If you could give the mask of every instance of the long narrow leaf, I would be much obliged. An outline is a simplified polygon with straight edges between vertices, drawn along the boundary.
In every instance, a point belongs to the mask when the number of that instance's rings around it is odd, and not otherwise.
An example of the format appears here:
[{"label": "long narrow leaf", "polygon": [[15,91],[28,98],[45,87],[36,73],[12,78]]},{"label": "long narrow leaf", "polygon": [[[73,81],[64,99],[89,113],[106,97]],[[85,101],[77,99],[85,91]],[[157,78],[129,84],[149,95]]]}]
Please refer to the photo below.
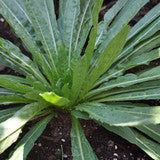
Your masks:
[{"label": "long narrow leaf", "polygon": [[160,16],[158,17],[151,23],[140,32],[128,42],[126,46],[119,56],[116,60],[117,61],[119,60],[130,53],[132,50],[133,52],[134,47],[139,43],[144,40],[150,37],[156,33],[158,30],[159,32],[160,24]]},{"label": "long narrow leaf", "polygon": [[71,136],[72,150],[73,160],[97,160],[97,158],[95,154],[94,154],[92,149],[86,138],[84,134],[81,126],[79,122],[76,118],[72,116],[72,123]]},{"label": "long narrow leaf", "polygon": [[97,100],[95,101],[97,102],[101,102],[116,101],[121,101],[136,100],[153,100],[160,99],[160,89],[158,88],[154,89],[152,89],[137,91],[135,91],[127,93],[124,92],[123,94],[123,92],[119,94],[113,95]]},{"label": "long narrow leaf", "polygon": [[111,125],[118,126],[135,126],[145,124],[156,124],[160,123],[160,119],[159,117],[160,111],[160,107],[148,107],[150,106],[142,107],[137,105],[136,103],[134,107],[127,107],[127,104],[124,103],[124,104],[121,103],[120,105],[116,104],[110,105],[111,104],[93,103],[87,103],[85,104],[79,105],[78,108],[80,110],[88,113],[90,118],[103,123],[107,123]]},{"label": "long narrow leaf", "polygon": [[102,1],[98,1],[100,0],[96,1],[93,11],[92,22],[93,20],[93,28],[90,34],[90,40],[89,40],[85,55],[80,59],[75,67],[74,66],[73,73],[73,81],[71,93],[71,96],[74,102],[76,100],[78,96],[80,91],[83,86],[84,81],[87,75],[88,70],[90,65],[94,50],[95,46],[97,30],[98,22],[98,14],[100,10],[102,3]]},{"label": "long narrow leaf", "polygon": [[30,129],[27,133],[20,141],[16,146],[14,149],[15,151],[12,152],[9,158],[9,160],[21,160],[26,159],[28,154],[34,145],[34,143],[37,139],[42,133],[46,127],[46,126],[51,119],[52,119],[54,115],[52,114],[48,116],[40,121]]},{"label": "long narrow leaf", "polygon": [[160,75],[160,67],[158,67],[160,66],[156,67],[152,69],[150,69],[146,71],[141,72],[137,74],[127,74],[123,76],[121,76],[116,79],[110,81],[103,84],[98,88],[88,93],[86,96],[90,96],[89,97],[99,93],[107,91],[113,88],[120,87],[126,87],[139,83],[145,82],[147,81],[159,79]]},{"label": "long narrow leaf", "polygon": [[75,42],[74,51],[73,49],[75,57],[75,58],[79,57],[82,51],[82,47],[83,48],[85,43],[87,39],[87,37],[92,26],[91,17],[92,19],[92,10],[95,3],[95,0],[91,0],[85,1],[87,0],[81,0],[80,3],[80,14],[78,23],[76,27],[77,31],[77,33],[75,39],[76,39]]},{"label": "long narrow leaf", "polygon": [[92,97],[91,98],[87,97],[88,98],[90,99],[88,100],[95,100],[102,99],[106,97],[119,94],[127,93],[131,94],[129,93],[134,92],[142,91],[140,92],[146,91],[151,89],[155,89],[160,88],[160,83],[159,79],[158,81],[154,80],[156,81],[151,81],[138,84],[133,85],[129,87],[115,88],[99,94]]},{"label": "long narrow leaf", "polygon": [[20,109],[22,107],[13,107],[15,108],[4,109],[0,110],[0,123],[6,120],[11,117],[14,113]]},{"label": "long narrow leaf", "polygon": [[25,93],[33,91],[33,90],[34,89],[29,86],[22,84],[18,82],[13,81],[4,77],[0,77],[0,86],[14,91],[22,93]]},{"label": "long narrow leaf", "polygon": [[14,132],[7,137],[1,141],[0,142],[0,155],[2,153],[9,147],[17,140],[19,136],[22,131],[22,128],[20,128]]},{"label": "long narrow leaf", "polygon": [[104,17],[104,21],[100,22],[98,26],[98,33],[96,42],[96,46],[97,46],[105,40],[107,32],[107,29],[109,25],[114,18],[123,7],[124,7],[128,0],[118,0],[114,6],[105,13]]},{"label": "long narrow leaf", "polygon": [[105,49],[103,53],[100,54],[95,63],[94,67],[92,71],[90,71],[90,74],[86,81],[85,90],[89,90],[90,88],[93,84],[102,74],[106,72],[107,68],[108,69],[119,54],[123,48],[123,46],[124,46],[130,29],[129,26],[125,26],[113,39]]},{"label": "long narrow leaf", "polygon": [[91,31],[88,44],[86,50],[85,56],[87,56],[88,66],[88,68],[91,62],[92,56],[93,58],[93,53],[95,48],[96,38],[98,26],[98,18],[99,14],[103,1],[101,0],[97,1],[96,2],[93,9],[92,16],[92,21],[93,27]]},{"label": "long narrow leaf", "polygon": [[131,0],[126,3],[126,4],[120,12],[114,21],[111,25],[111,26],[107,34],[106,33],[106,38],[103,42],[98,49],[100,53],[104,50],[105,46],[108,45],[108,44],[120,31],[124,26],[125,24],[129,22],[136,13],[150,0],[140,0],[142,1],[136,0]]},{"label": "long narrow leaf", "polygon": [[156,47],[160,46],[160,35],[158,34],[157,34],[153,36],[152,37],[145,41],[136,48],[129,54],[125,57],[120,60],[122,61],[120,61],[114,65],[95,83],[92,88],[93,88],[104,82],[109,80],[110,79],[118,76],[123,74],[126,70],[136,66],[144,64],[148,64],[151,61],[155,59],[158,59],[160,54],[159,53],[159,49],[153,51],[149,51]]},{"label": "long narrow leaf", "polygon": [[76,27],[78,23],[78,20],[80,12],[80,0],[67,0],[66,3],[64,14],[64,29],[63,38],[63,42],[68,51],[68,64],[69,68],[71,65],[71,61],[73,49],[75,41],[75,35],[77,34]]},{"label": "long narrow leaf", "polygon": [[131,38],[137,34],[139,32],[146,26],[150,23],[160,15],[160,4],[158,4],[150,10],[140,21],[139,20],[137,24],[136,22],[136,25],[132,28],[129,36],[127,40],[131,39]]},{"label": "long narrow leaf", "polygon": [[137,126],[136,128],[142,132],[149,136],[153,139],[160,143],[160,126],[158,125],[143,125],[141,126]]},{"label": "long narrow leaf", "polygon": [[[42,0],[38,4],[35,0],[29,1],[23,0],[24,4],[28,14],[30,17],[33,25],[35,29],[37,34],[38,34],[41,41],[48,56],[49,62],[52,70],[52,74],[53,72],[54,74],[51,80],[54,84],[54,80],[53,77],[56,78],[57,74],[57,67],[55,66],[55,62],[57,58],[58,53],[57,52],[57,48],[56,39],[54,33],[53,26],[51,22],[48,5],[47,5],[46,1]],[[41,14],[41,16],[38,15]],[[56,22],[57,21],[53,22],[56,23]],[[40,7],[37,7],[38,6]],[[55,30],[55,27],[54,28]]]},{"label": "long narrow leaf", "polygon": [[[22,3],[18,3],[17,0],[15,1],[5,0],[1,0],[0,3],[0,11],[3,16],[4,16],[8,23],[9,23],[16,33],[22,40],[29,50],[34,56],[35,59],[40,60],[42,60],[37,56],[39,56],[39,52],[40,50],[34,39],[33,40],[32,36],[27,27],[26,28],[24,27],[27,23],[29,24],[31,23],[28,23],[30,20],[24,10],[22,11],[23,8],[20,8],[20,7]],[[17,14],[17,11],[21,13],[19,14]]]},{"label": "long narrow leaf", "polygon": [[33,103],[26,105],[16,112],[12,117],[5,121],[1,123],[0,124],[0,142],[12,134],[17,130],[23,126],[25,124],[39,112],[43,109],[47,107],[49,105],[46,103],[40,103],[36,102],[34,103]]},{"label": "long narrow leaf", "polygon": [[0,50],[0,55],[9,60],[15,65],[21,68],[21,70],[24,70],[24,73],[31,73],[41,80],[45,81],[44,80],[44,77],[42,76],[40,72],[36,66],[28,57],[21,53],[20,49],[14,45],[10,42],[1,38],[0,39],[0,47],[1,49],[6,51],[7,53],[6,55],[6,53],[2,51],[2,53]]}]

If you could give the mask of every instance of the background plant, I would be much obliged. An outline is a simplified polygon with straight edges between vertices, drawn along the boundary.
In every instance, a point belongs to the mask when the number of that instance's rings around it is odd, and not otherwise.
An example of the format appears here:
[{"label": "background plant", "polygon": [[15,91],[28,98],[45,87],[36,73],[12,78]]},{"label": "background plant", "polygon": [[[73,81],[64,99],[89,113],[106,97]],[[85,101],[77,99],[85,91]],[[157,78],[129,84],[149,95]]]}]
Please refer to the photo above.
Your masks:
[{"label": "background plant", "polygon": [[[0,63],[13,69],[23,76],[0,75],[0,103],[2,107],[0,111],[0,153],[4,152],[9,146],[17,140],[25,124],[33,118],[42,115],[47,116],[33,126],[30,130],[19,142],[11,154],[9,159],[26,159],[27,155],[33,146],[36,140],[44,130],[48,122],[62,112],[65,112],[71,115],[72,122],[71,137],[73,159],[92,160],[97,158],[84,135],[83,131],[78,119],[92,119],[107,129],[119,135],[138,146],[154,159],[160,159],[160,130],[159,126],[160,120],[160,106],[151,106],[144,104],[134,103],[141,100],[159,99],[160,95],[160,66],[141,71],[135,74],[124,74],[126,70],[142,64],[149,64],[149,62],[160,57],[160,36],[159,32],[160,24],[160,3],[149,12],[131,29],[128,25],[129,22],[134,16],[149,0],[120,0],[104,15],[104,20],[98,23],[98,16],[103,0],[59,0],[59,16],[57,21],[54,12],[54,5],[52,0],[16,0],[12,1],[8,0],[0,0],[0,12],[4,17],[13,29],[16,35],[21,38],[26,49],[32,56],[32,59],[23,54],[19,48],[7,40],[0,38]],[[88,36],[89,40],[86,47],[84,47]],[[18,104],[13,106],[10,104]]]}]

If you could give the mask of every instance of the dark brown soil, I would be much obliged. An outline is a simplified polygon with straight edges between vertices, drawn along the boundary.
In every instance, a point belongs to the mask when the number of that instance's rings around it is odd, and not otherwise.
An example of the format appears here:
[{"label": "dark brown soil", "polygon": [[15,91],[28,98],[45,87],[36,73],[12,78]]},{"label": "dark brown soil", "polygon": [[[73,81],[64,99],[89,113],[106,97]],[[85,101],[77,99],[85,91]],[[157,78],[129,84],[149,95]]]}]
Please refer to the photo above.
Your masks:
[{"label": "dark brown soil", "polygon": [[[91,145],[99,160],[153,160],[148,156],[139,148],[135,145],[131,144],[122,138],[106,130],[92,121],[87,121],[81,120],[82,125],[86,136]],[[35,145],[28,156],[27,160],[61,160],[63,156],[65,160],[72,160],[71,151],[71,146],[70,135],[71,123],[70,118],[67,114],[62,114],[57,118],[52,119],[41,136],[38,139],[35,144]],[[23,47],[20,39],[16,38],[6,21],[2,22],[3,20],[0,23],[0,37],[2,37],[9,40],[15,44],[20,46],[23,53],[28,54]],[[132,26],[150,10],[154,6],[158,3],[158,0],[151,0],[145,7],[144,6],[138,14],[130,23]],[[117,0],[105,0],[100,15],[100,19],[103,19],[103,16],[106,12]],[[17,73],[8,68],[4,68],[0,65],[0,74],[10,74],[17,75]],[[5,160],[8,156],[11,150],[14,148],[15,144],[13,144],[10,148],[0,155],[0,160]],[[24,128],[21,137],[24,135],[37,120],[28,123]],[[128,71],[131,72],[135,72],[149,66],[141,66]],[[144,102],[153,105],[158,105],[160,104],[159,100],[155,101],[146,101]],[[157,61],[152,62],[149,67],[157,65],[160,65],[160,60],[155,60]],[[58,16],[58,5],[56,5],[56,13]]]}]

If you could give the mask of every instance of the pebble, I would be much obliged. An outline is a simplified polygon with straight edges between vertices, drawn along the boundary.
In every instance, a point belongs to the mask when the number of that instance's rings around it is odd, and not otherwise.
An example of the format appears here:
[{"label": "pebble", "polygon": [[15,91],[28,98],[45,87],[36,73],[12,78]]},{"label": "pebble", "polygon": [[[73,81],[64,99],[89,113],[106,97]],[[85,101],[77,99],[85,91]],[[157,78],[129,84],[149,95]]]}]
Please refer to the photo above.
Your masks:
[{"label": "pebble", "polygon": [[62,132],[59,132],[59,135],[62,135]]},{"label": "pebble", "polygon": [[4,23],[3,22],[5,21],[4,18],[0,18],[0,22]]},{"label": "pebble", "polygon": [[62,156],[65,158],[69,157],[65,154]]},{"label": "pebble", "polygon": [[65,142],[65,139],[61,139],[62,142]]},{"label": "pebble", "polygon": [[116,153],[112,154],[117,157],[118,157],[118,154]]},{"label": "pebble", "polygon": [[119,149],[118,148],[117,144],[116,146],[115,144],[115,150]]},{"label": "pebble", "polygon": [[117,158],[113,158],[113,160],[119,160]]},{"label": "pebble", "polygon": [[114,142],[111,140],[108,141],[108,146],[111,147],[113,147],[114,146]]},{"label": "pebble", "polygon": [[40,143],[38,143],[38,146],[41,147],[43,145]]}]

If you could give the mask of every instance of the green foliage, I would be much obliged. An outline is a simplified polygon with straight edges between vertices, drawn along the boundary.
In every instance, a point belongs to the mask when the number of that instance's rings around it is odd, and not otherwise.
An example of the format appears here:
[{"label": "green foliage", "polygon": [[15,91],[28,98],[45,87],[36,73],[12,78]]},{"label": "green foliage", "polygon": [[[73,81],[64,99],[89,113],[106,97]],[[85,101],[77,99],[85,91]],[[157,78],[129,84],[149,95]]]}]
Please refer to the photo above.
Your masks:
[{"label": "green foliage", "polygon": [[[98,159],[94,153],[89,143],[86,138],[78,119],[93,120],[108,130],[117,134],[144,150],[151,157],[156,160],[160,159],[160,106],[151,106],[140,103],[133,103],[133,101],[142,100],[149,100],[160,99],[160,67],[158,66],[134,73],[125,74],[127,70],[141,65],[147,65],[154,60],[160,58],[160,36],[159,32],[160,24],[160,3],[151,10],[136,24],[132,28],[127,24],[149,0],[118,0],[116,4],[104,15],[104,20],[99,23],[99,13],[104,0],[59,0],[59,14],[57,20],[54,10],[54,5],[53,0],[13,0],[0,0],[0,12],[10,25],[17,36],[21,39],[23,44],[32,57],[31,59],[21,51],[17,46],[0,37],[0,63],[18,72],[22,76],[0,75],[0,103],[1,107],[0,114],[0,154],[2,153],[17,140],[25,124],[31,120],[41,116],[44,118],[36,124],[24,135],[10,155],[9,160],[14,159],[21,160],[25,159],[32,148],[36,140],[41,134],[50,120],[58,114],[65,112],[69,114],[72,120],[71,139],[73,160],[94,160]],[[129,104],[128,100],[132,100]]]}]

